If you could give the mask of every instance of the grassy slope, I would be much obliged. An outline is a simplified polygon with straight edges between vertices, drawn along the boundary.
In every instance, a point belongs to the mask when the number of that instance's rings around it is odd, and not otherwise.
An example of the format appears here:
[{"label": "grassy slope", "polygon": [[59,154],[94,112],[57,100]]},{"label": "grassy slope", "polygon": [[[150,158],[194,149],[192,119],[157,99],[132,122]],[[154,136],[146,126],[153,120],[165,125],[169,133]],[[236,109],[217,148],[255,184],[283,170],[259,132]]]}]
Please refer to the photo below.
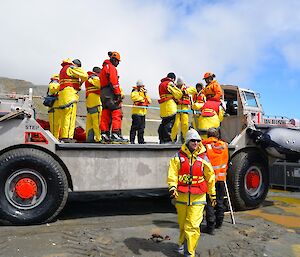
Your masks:
[{"label": "grassy slope", "polygon": [[[47,85],[35,85],[30,82],[22,80],[13,79],[5,78],[0,77],[0,94],[10,94],[15,91],[18,94],[28,94],[29,88],[33,88],[33,94],[36,96],[42,96],[46,95],[47,89]],[[122,129],[124,135],[128,135],[130,130],[131,122],[131,107],[123,107],[123,122]],[[47,108],[42,103],[42,99],[34,98],[34,106],[36,109],[37,118],[47,120]],[[146,123],[145,136],[156,136],[159,122],[147,121]],[[85,101],[85,91],[80,91],[80,101],[78,107],[77,115],[81,116],[86,116]],[[149,109],[146,118],[151,119],[159,120],[159,110],[153,110]],[[77,120],[80,125],[84,127],[85,125],[85,117],[78,117]],[[124,100],[124,105],[131,105],[132,103],[130,99],[130,96],[126,96]],[[158,107],[157,101],[154,98],[152,106]]]}]

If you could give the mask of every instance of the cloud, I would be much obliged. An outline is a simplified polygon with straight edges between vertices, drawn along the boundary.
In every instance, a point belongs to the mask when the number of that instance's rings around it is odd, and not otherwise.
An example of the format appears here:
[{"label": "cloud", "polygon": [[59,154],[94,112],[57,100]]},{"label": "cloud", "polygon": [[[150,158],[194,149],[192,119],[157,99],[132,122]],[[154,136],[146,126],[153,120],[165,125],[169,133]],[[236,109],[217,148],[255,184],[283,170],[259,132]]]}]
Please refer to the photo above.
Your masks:
[{"label": "cloud", "polygon": [[151,95],[157,97],[159,80],[171,71],[184,77],[189,85],[193,85],[200,80],[206,71],[214,71],[221,83],[242,84],[252,84],[260,73],[275,56],[280,55],[287,66],[299,71],[299,32],[300,16],[298,15],[300,8],[298,1],[285,1],[275,0],[271,2],[259,0],[243,1],[140,1],[136,0],[126,1],[117,0],[111,1],[86,0],[44,1],[33,0],[21,1],[12,0],[1,3],[2,14],[0,18],[4,40],[0,42],[1,50],[1,61],[0,68],[2,76],[26,79],[37,84],[47,84],[50,75],[59,71],[61,59],[68,57],[81,59],[84,67],[89,70],[94,66],[99,66],[107,56],[107,50],[118,50],[121,54],[122,61],[119,67],[120,82],[128,94],[138,78],[147,84]]}]

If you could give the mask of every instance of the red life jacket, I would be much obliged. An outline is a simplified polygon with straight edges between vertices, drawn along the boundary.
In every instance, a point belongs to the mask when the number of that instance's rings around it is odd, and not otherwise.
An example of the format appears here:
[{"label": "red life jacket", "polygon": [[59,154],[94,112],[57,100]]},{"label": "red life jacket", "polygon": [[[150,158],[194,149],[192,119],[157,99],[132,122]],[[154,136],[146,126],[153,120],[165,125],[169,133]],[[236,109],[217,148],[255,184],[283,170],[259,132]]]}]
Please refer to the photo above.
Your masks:
[{"label": "red life jacket", "polygon": [[160,104],[171,99],[173,99],[173,95],[169,92],[167,88],[168,88],[168,84],[173,81],[169,78],[167,77],[162,79],[160,84],[159,87],[159,92],[160,100],[159,98],[158,103],[160,103]]},{"label": "red life jacket", "polygon": [[180,160],[180,169],[178,173],[178,185],[177,190],[180,192],[185,193],[189,192],[192,194],[205,194],[207,191],[207,184],[203,175],[203,162],[204,154],[199,155],[192,166],[190,166],[190,163],[188,158],[185,153],[180,150],[178,154],[178,156]]},{"label": "red life jacket", "polygon": [[206,117],[211,117],[219,114],[219,107],[221,103],[222,102],[216,101],[207,100],[203,106],[201,110],[201,116]]},{"label": "red life jacket", "polygon": [[[87,98],[89,94],[92,93],[100,95],[100,88],[95,87],[94,85],[88,82],[88,80],[85,81],[86,96]],[[96,74],[96,73],[89,71],[87,72],[89,76],[88,79],[92,78],[99,75]]]},{"label": "red life jacket", "polygon": [[204,97],[203,92],[202,94],[201,92],[193,96],[193,99],[194,103],[204,103]]},{"label": "red life jacket", "polygon": [[185,105],[189,105],[191,104],[189,96],[186,92],[186,88],[187,90],[186,86],[183,86],[181,89],[183,93],[183,95],[181,99],[177,101],[177,104]]},{"label": "red life jacket", "polygon": [[59,77],[60,77],[60,91],[64,89],[66,87],[72,87],[78,91],[80,90],[80,83],[79,78],[72,78],[71,76],[67,75],[67,69],[71,66],[73,65],[69,64],[66,64],[68,65],[63,66],[63,68],[61,69]]}]

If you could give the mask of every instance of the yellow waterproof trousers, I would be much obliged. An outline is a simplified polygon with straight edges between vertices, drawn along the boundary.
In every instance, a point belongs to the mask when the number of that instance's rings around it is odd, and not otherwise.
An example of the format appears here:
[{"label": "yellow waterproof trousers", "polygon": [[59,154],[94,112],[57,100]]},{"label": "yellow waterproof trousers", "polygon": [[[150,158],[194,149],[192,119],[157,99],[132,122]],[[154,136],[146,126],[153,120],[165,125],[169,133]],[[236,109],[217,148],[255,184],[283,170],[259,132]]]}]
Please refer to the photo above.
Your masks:
[{"label": "yellow waterproof trousers", "polygon": [[73,139],[76,121],[77,103],[78,102],[73,102],[72,104],[67,107],[60,109],[61,125],[61,133],[60,137],[61,139],[66,138]]},{"label": "yellow waterproof trousers", "polygon": [[176,115],[174,124],[171,131],[171,139],[173,143],[176,139],[177,134],[178,135],[179,129],[180,123],[181,125],[181,134],[182,132],[184,143],[185,141],[186,133],[187,133],[189,126],[189,117],[188,113],[177,113]]},{"label": "yellow waterproof trousers", "polygon": [[60,116],[60,112],[57,108],[58,104],[58,101],[56,100],[51,108],[48,109],[48,118],[50,126],[50,131],[53,135],[54,137],[58,139],[59,137],[61,122]]},{"label": "yellow waterproof trousers", "polygon": [[102,108],[101,106],[94,106],[96,107],[88,108],[87,109],[86,128],[86,141],[89,142],[100,142],[101,140],[100,122],[101,118]]},{"label": "yellow waterproof trousers", "polygon": [[180,233],[178,242],[179,246],[182,246],[186,240],[187,250],[192,257],[195,257],[196,250],[200,236],[200,225],[203,219],[203,213],[205,204],[206,194],[198,195],[189,195],[189,193],[180,193],[176,201],[176,206],[178,218],[178,221]]}]

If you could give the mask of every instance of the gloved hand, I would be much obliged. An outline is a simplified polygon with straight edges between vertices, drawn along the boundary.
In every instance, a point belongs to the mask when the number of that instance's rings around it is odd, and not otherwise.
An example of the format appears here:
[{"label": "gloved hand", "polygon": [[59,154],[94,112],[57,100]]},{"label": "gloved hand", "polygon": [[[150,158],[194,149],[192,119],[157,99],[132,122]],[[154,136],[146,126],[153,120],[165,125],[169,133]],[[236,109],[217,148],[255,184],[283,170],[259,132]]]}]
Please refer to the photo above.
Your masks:
[{"label": "gloved hand", "polygon": [[113,101],[117,104],[119,104],[122,100],[122,98],[120,94],[116,94],[118,95],[115,95],[115,100]]},{"label": "gloved hand", "polygon": [[216,195],[209,195],[209,197],[211,204],[212,207],[215,207],[217,203],[216,199]]},{"label": "gloved hand", "polygon": [[178,196],[178,192],[176,188],[174,187],[172,187],[169,191],[170,197],[171,199],[175,198],[175,200]]}]

